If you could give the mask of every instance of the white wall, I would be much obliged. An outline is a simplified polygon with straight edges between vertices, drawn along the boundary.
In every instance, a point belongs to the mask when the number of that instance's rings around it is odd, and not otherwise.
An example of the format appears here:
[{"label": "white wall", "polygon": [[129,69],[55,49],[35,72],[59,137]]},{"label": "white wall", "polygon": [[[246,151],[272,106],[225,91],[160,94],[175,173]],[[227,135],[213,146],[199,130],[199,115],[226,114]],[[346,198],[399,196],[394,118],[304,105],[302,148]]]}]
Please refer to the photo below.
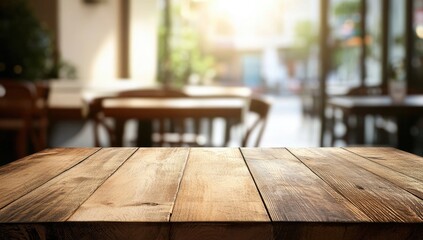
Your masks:
[{"label": "white wall", "polygon": [[[78,78],[84,82],[104,83],[110,80],[119,78],[119,38],[120,16],[119,8],[120,0],[109,0],[93,4],[88,4],[81,0],[59,0],[59,42],[61,57],[75,66],[77,69]],[[130,0],[129,5],[130,9],[129,30],[129,77],[137,82],[148,83],[155,81],[157,60],[157,26],[158,17],[157,0]]]},{"label": "white wall", "polygon": [[145,82],[154,82],[156,78],[157,56],[157,45],[158,15],[158,0],[130,0],[130,25],[129,32],[130,30],[129,61],[130,64],[129,71],[131,78]]},{"label": "white wall", "polygon": [[112,0],[106,1],[96,4],[88,4],[81,0],[59,0],[59,44],[62,59],[70,62],[77,68],[78,78],[83,81],[87,81],[108,78],[117,78],[118,70],[118,44],[119,22],[119,15],[118,0]]}]

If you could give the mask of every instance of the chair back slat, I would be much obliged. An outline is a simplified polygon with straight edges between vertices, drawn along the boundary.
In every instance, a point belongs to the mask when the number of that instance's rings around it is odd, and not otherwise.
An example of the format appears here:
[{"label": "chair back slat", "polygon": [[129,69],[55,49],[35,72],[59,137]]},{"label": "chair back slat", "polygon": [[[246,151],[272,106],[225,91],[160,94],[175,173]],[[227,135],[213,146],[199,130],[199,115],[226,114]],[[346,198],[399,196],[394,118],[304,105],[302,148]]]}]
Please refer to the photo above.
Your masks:
[{"label": "chair back slat", "polygon": [[[248,113],[257,115],[255,121],[249,126],[248,126],[244,137],[242,143],[242,147],[247,147],[248,143],[252,141],[254,142],[254,147],[259,147],[264,131],[266,127],[268,115],[271,106],[270,103],[263,99],[258,97],[251,97],[250,104],[249,108]],[[255,131],[256,138],[254,141],[251,139]]]},{"label": "chair back slat", "polygon": [[8,81],[2,80],[4,81],[0,81],[0,116],[4,118],[10,118],[31,116],[35,111],[37,95],[36,89],[34,84],[27,82]]},{"label": "chair back slat", "polygon": [[47,147],[47,127],[48,123],[47,110],[47,103],[49,88],[47,84],[36,84],[31,82],[12,80],[0,80],[0,130],[12,131],[17,132],[15,145],[16,157],[20,158],[26,156],[29,152],[28,142],[31,140],[34,151],[40,151]]},{"label": "chair back slat", "polygon": [[[170,115],[174,112],[174,118],[156,118],[151,120],[150,125],[151,123],[152,134],[151,139],[153,146],[198,146],[201,144],[196,140],[207,138],[207,143],[211,143],[212,134],[203,134],[206,136],[200,136],[203,128],[201,125],[204,124],[204,120],[199,118],[193,119],[179,117],[177,111],[171,111],[166,114]],[[109,145],[119,146],[123,145],[122,136],[116,136],[116,131],[113,130],[110,122],[107,122],[103,113],[103,104],[104,100],[112,98],[153,98],[168,99],[187,98],[188,96],[184,93],[176,89],[140,89],[138,90],[133,90],[120,92],[111,97],[102,97],[92,100],[90,104],[90,113],[89,115],[94,121],[95,128],[101,127],[105,127],[108,134],[113,134],[109,137],[115,141]],[[96,146],[100,146],[99,132],[96,128],[94,132],[94,140]],[[145,127],[145,124],[149,121],[141,120],[138,121],[139,127]],[[117,127],[115,123],[115,128]]]}]

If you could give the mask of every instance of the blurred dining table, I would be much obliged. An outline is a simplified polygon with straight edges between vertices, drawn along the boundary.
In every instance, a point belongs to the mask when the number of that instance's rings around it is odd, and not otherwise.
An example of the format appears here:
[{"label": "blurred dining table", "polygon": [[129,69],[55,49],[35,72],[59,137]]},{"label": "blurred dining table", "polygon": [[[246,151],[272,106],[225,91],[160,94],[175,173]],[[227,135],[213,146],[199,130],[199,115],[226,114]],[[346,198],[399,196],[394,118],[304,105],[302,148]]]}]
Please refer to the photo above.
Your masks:
[{"label": "blurred dining table", "polygon": [[[163,89],[163,86],[156,84],[146,84],[141,81],[137,81],[126,79],[120,79],[118,80],[111,80],[103,82],[88,82],[84,83],[76,80],[56,80],[49,82],[50,92],[48,102],[48,107],[49,119],[52,126],[59,126],[63,123],[69,123],[69,120],[73,124],[78,123],[79,126],[89,120],[89,104],[94,98],[115,96],[122,91],[148,89]],[[208,98],[239,98],[244,99],[249,98],[252,94],[252,89],[242,86],[224,86],[212,85],[208,86],[198,85],[188,85],[179,88],[184,94],[193,99]],[[151,123],[144,119],[142,123],[143,128],[138,128],[138,136],[144,136],[151,135]],[[137,146],[150,146],[151,142],[145,137],[141,138],[137,138]],[[50,128],[54,138],[61,139],[62,137],[56,134],[58,127]],[[82,129],[80,126],[78,129]]]},{"label": "blurred dining table", "polygon": [[423,238],[423,158],[391,148],[158,148],[58,148],[48,149],[1,167],[0,174],[0,239],[157,239],[188,240],[193,239],[261,240],[284,239],[322,239],[329,240],[348,239],[419,240]]},{"label": "blurred dining table", "polygon": [[[377,96],[338,96],[329,98],[326,105],[334,110],[338,109],[342,111],[344,117],[349,116],[361,117],[362,119],[366,116],[374,116],[391,117],[395,119],[397,124],[397,133],[399,148],[409,151],[411,150],[411,144],[410,128],[411,126],[410,117],[418,118],[423,117],[423,95],[409,95],[404,98],[403,101],[397,102],[387,95],[381,95]],[[353,129],[358,137],[356,140],[358,144],[364,144],[364,126],[359,126]],[[348,135],[352,133],[352,128],[348,121],[348,119],[344,118],[344,124],[346,128],[346,140],[351,139]],[[335,114],[332,114],[332,122],[334,122]],[[333,136],[334,134],[334,129],[331,129]],[[359,120],[355,123],[359,123]]]},{"label": "blurred dining table", "polygon": [[[140,98],[128,97],[107,97],[101,100],[102,116],[118,120],[119,124],[115,122],[116,146],[122,146],[123,140],[124,126],[127,121],[133,119],[150,121],[156,119],[213,119],[220,118],[225,120],[225,125],[230,124],[235,125],[242,124],[249,104],[248,99],[215,97],[213,98],[208,97],[194,98],[189,97],[185,98],[180,97],[176,98],[148,98],[144,97]],[[146,129],[144,125],[144,130],[138,132],[137,142],[136,146],[152,146],[151,134],[153,133],[151,125]],[[229,125],[223,129],[221,142],[222,146],[226,146],[230,140],[230,130]],[[211,147],[213,139],[213,126],[210,122],[209,131],[207,134],[207,145]]]},{"label": "blurred dining table", "polygon": [[[82,120],[86,118],[88,113],[88,104],[92,99],[104,96],[113,96],[120,91],[124,91],[138,89],[158,89],[162,87],[156,84],[144,84],[137,82],[126,80],[117,80],[103,84],[99,83],[93,84],[83,84],[79,82],[70,80],[68,81],[53,81],[49,83],[50,87],[50,91],[48,103],[50,118],[54,120]],[[188,85],[179,89],[189,97],[198,98],[216,97],[229,98],[247,98],[251,96],[252,92],[250,88],[242,86],[215,86]]]}]

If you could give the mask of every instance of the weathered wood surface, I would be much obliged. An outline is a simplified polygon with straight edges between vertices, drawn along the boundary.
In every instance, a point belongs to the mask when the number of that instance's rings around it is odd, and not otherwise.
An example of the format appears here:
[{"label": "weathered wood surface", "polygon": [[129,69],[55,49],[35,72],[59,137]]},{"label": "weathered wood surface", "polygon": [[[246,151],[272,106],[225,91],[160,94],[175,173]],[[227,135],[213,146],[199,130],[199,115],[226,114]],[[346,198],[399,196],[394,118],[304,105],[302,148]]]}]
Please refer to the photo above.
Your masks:
[{"label": "weathered wood surface", "polygon": [[418,240],[422,239],[423,233],[422,224],[417,223],[409,224],[387,223],[353,223],[349,222],[345,223],[334,223],[330,222],[314,223],[307,222],[293,223],[284,223],[275,224],[273,229],[274,233],[274,239],[290,239],[313,240],[389,240],[408,239]]},{"label": "weathered wood surface", "polygon": [[423,180],[418,178],[423,171],[423,158],[391,148],[380,148],[380,154],[375,153],[377,148],[370,148],[366,149],[362,148],[348,148],[346,149],[358,155],[350,158],[348,160],[373,173],[389,181],[413,194],[423,200]]},{"label": "weathered wood surface", "polygon": [[169,221],[187,157],[189,152],[189,148],[171,148],[167,149],[157,148],[151,148],[147,149],[140,149],[112,176],[85,202],[81,206],[68,221],[117,221],[140,222],[165,222]]},{"label": "weathered wood surface", "polygon": [[71,168],[99,150],[99,148],[72,148],[68,149],[62,148],[56,148],[43,151],[29,156],[4,166],[0,170],[0,209],[28,193],[67,170]]},{"label": "weathered wood surface", "polygon": [[310,222],[322,222],[326,221],[331,222],[367,222],[371,221],[367,216],[356,207],[317,176],[286,149],[256,148],[243,148],[242,153],[261,193],[270,215],[273,221]]},{"label": "weathered wood surface", "polygon": [[358,155],[339,148],[305,148],[301,149],[289,149],[295,156],[312,170],[317,175],[325,181],[334,189],[340,193],[368,216],[375,222],[423,222],[423,200],[416,197],[405,190],[377,175],[351,162]]},{"label": "weathered wood surface", "polygon": [[239,149],[231,148],[192,148],[188,160],[183,177],[171,220],[173,222],[230,222],[257,221],[270,222],[268,215],[258,192],[240,153]]},{"label": "weathered wood surface", "polygon": [[410,153],[405,152],[397,149],[391,148],[380,148],[372,147],[366,148],[348,147],[347,150],[357,154],[380,165],[382,165],[395,171],[416,179],[422,181],[423,181],[423,158]]},{"label": "weathered wood surface", "polygon": [[199,239],[216,240],[273,240],[273,230],[270,223],[262,222],[188,222],[184,223],[180,222],[173,222],[171,227],[170,238],[172,240],[195,240]]},{"label": "weathered wood surface", "polygon": [[[270,220],[253,180],[246,166],[239,149],[221,148],[192,148],[189,157],[171,219],[172,223],[186,223],[195,222],[204,224],[172,224],[171,239],[236,239],[238,237],[245,236],[239,239],[271,239],[272,234],[270,226]],[[250,222],[261,222],[261,224],[251,228]],[[237,227],[226,224],[221,224],[226,222],[229,223],[238,223]]]},{"label": "weathered wood surface", "polygon": [[11,225],[0,224],[0,239],[43,239],[60,239],[64,240],[95,239],[108,240],[129,239],[156,240],[169,238],[169,226],[165,223],[150,223],[128,222],[56,222],[52,223],[35,223],[31,224],[27,223],[19,223]]},{"label": "weathered wood surface", "polygon": [[102,149],[94,155],[48,182],[10,204],[0,210],[0,222],[61,222],[67,220],[74,212],[104,181],[120,167],[135,150],[134,148],[111,148],[107,149]]},{"label": "weathered wood surface", "polygon": [[220,239],[423,239],[423,210],[421,170],[423,163],[422,158],[390,148],[241,148],[124,148],[82,149],[53,149],[44,151],[0,168],[0,239]]}]

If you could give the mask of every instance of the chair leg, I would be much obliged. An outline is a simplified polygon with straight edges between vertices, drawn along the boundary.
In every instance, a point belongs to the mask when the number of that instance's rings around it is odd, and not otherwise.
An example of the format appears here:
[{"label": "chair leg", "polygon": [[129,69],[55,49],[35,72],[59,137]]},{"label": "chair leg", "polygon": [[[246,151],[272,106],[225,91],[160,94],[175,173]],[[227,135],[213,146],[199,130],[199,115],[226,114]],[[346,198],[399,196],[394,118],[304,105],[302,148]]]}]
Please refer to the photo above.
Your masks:
[{"label": "chair leg", "polygon": [[[113,147],[121,147],[123,146],[124,138],[123,140],[124,132],[125,121],[120,120],[116,119],[118,120],[115,120],[115,137],[114,141],[116,141],[112,144],[110,145]],[[108,137],[112,137],[114,136],[110,136]]]},{"label": "chair leg", "polygon": [[27,140],[28,142],[27,135],[27,128],[22,128],[18,133],[16,140],[16,150],[17,158],[22,158],[26,156],[27,154]]},{"label": "chair leg", "polygon": [[40,138],[40,147],[39,151],[46,149],[48,145],[47,140],[47,135],[48,135],[47,131],[48,127],[47,129],[47,123],[45,127],[44,125],[41,129],[40,127],[40,134],[39,132]]},{"label": "chair leg", "polygon": [[30,134],[32,146],[34,151],[37,152],[41,150],[41,135],[40,137],[41,131],[37,129],[32,129]]},{"label": "chair leg", "polygon": [[232,119],[226,119],[225,124],[224,141],[223,146],[228,146],[229,144],[230,138],[230,134],[233,124],[233,123]]},{"label": "chair leg", "polygon": [[35,151],[37,152],[45,149],[46,147],[47,149],[47,122],[41,120],[39,124],[40,124],[37,129],[34,125],[33,128],[32,130],[31,128],[31,140]]}]

